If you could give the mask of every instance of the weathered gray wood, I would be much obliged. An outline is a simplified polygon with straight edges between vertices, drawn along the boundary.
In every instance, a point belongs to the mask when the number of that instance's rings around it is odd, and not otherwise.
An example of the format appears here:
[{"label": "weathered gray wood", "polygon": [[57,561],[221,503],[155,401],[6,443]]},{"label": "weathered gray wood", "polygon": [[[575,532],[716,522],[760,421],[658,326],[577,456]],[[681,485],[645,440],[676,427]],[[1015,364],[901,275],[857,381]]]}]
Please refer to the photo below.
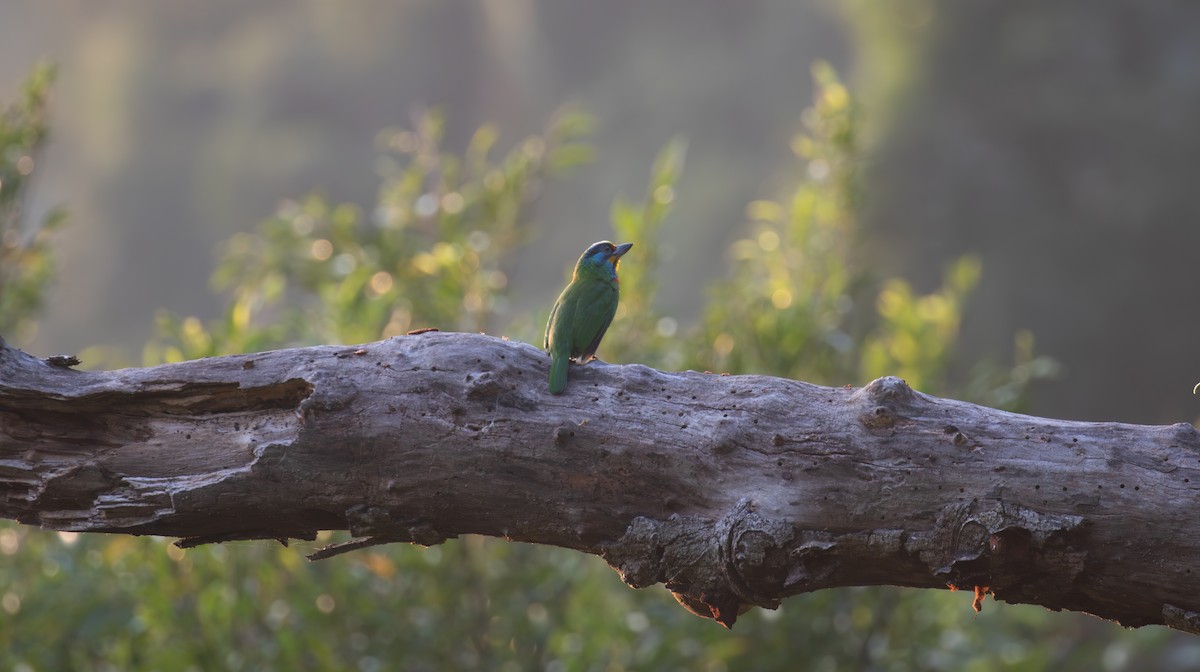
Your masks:
[{"label": "weathered gray wood", "polygon": [[691,610],[729,625],[750,605],[774,607],[787,596],[834,586],[886,584],[933,588],[988,588],[997,599],[1088,612],[1132,626],[1158,623],[1200,632],[1200,523],[1195,513],[1200,485],[1200,434],[1190,425],[1157,426],[1051,421],[916,393],[897,378],[881,378],[862,388],[827,388],[771,377],[659,372],[641,365],[573,367],[565,395],[548,394],[546,354],[529,345],[475,334],[427,333],[358,346],[322,346],[207,359],[140,369],[88,373],[62,368],[0,344],[0,516],[51,529],[176,536],[185,545],[246,538],[312,539],[319,529],[349,529],[358,540],[317,556],[395,540],[431,545],[467,532],[559,546],[601,555],[635,588],[662,582]]}]

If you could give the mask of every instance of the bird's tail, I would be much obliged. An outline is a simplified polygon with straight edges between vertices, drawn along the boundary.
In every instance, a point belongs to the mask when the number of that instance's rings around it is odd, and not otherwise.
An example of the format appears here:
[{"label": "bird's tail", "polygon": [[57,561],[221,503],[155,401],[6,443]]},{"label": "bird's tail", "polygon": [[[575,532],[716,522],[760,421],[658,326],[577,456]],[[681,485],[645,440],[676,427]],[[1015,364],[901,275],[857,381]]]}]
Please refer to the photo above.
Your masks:
[{"label": "bird's tail", "polygon": [[569,363],[569,358],[566,354],[560,355],[551,354],[552,360],[550,369],[549,382],[549,391],[553,394],[559,394],[565,389],[567,382],[567,374]]}]

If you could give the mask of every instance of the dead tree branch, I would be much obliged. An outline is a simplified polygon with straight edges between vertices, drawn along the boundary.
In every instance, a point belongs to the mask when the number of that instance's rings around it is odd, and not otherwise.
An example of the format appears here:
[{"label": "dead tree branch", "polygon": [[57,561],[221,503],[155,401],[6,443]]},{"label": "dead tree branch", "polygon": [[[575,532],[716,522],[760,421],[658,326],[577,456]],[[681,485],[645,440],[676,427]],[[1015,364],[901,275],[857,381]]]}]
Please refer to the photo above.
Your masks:
[{"label": "dead tree branch", "polygon": [[1130,626],[1159,624],[1200,632],[1200,518],[1200,433],[1190,425],[1148,426],[1041,419],[917,393],[897,378],[881,378],[860,389],[827,388],[771,377],[662,372],[638,365],[574,367],[564,396],[547,393],[548,357],[532,346],[474,334],[428,333],[359,346],[323,346],[206,359],[139,369],[85,373],[49,363],[0,343],[0,516],[47,529],[175,536],[185,546],[235,539],[313,539],[319,529],[349,529],[356,540],[315,554],[324,557],[374,544],[401,541],[430,545],[468,533],[560,546],[602,556],[635,588],[664,582],[688,609],[729,626],[750,605],[774,608],[787,596],[837,586],[884,584],[989,591],[1000,600],[1087,612]]}]

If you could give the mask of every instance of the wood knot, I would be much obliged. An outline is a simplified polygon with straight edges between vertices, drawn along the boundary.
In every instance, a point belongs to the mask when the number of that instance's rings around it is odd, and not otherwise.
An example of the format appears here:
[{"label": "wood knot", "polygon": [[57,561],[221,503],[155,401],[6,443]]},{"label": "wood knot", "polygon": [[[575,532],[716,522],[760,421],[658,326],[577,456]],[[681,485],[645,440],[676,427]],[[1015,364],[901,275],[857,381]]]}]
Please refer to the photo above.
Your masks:
[{"label": "wood knot", "polygon": [[868,406],[870,410],[860,414],[860,422],[869,429],[889,429],[895,424],[918,399],[917,393],[902,379],[892,376],[875,379],[865,387],[854,393],[851,398],[864,406]]},{"label": "wood knot", "polygon": [[954,425],[947,425],[944,429],[944,433],[949,436],[951,436],[952,443],[957,447],[961,447],[967,444],[968,440],[966,435]]},{"label": "wood knot", "polygon": [[751,590],[764,595],[774,595],[782,591],[787,582],[792,563],[788,551],[773,534],[774,530],[751,529],[738,534],[732,546],[732,559],[741,576]]},{"label": "wood knot", "polygon": [[468,373],[466,377],[466,398],[474,400],[489,399],[497,397],[507,391],[494,371],[485,371],[480,373]]},{"label": "wood knot", "polygon": [[1200,431],[1190,423],[1180,422],[1169,426],[1167,430],[1173,433],[1175,440],[1190,444],[1194,447],[1200,447]]},{"label": "wood knot", "polygon": [[616,570],[627,585],[634,588],[641,588],[649,586],[662,580],[664,569],[662,564],[667,553],[662,544],[660,532],[664,524],[652,519],[640,516],[631,521],[621,539],[606,546],[601,555],[608,564]]},{"label": "wood knot", "polygon": [[559,446],[565,446],[575,435],[574,430],[564,426],[560,426],[554,430],[553,435],[554,443]]},{"label": "wood knot", "polygon": [[915,392],[903,379],[893,376],[884,376],[873,381],[860,391],[877,404],[908,404],[915,400]]},{"label": "wood knot", "polygon": [[773,608],[779,605],[779,596],[794,578],[792,574],[793,565],[791,550],[795,532],[791,525],[785,522],[766,518],[755,512],[753,503],[743,498],[727,515],[722,525],[729,525],[725,554],[727,558],[730,584],[742,602]]},{"label": "wood knot", "polygon": [[46,363],[57,368],[69,368],[81,364],[81,360],[74,355],[57,354],[45,358]]},{"label": "wood knot", "polygon": [[891,409],[885,406],[877,406],[870,411],[860,416],[860,420],[865,427],[872,429],[883,429],[892,427],[896,421],[896,415]]}]

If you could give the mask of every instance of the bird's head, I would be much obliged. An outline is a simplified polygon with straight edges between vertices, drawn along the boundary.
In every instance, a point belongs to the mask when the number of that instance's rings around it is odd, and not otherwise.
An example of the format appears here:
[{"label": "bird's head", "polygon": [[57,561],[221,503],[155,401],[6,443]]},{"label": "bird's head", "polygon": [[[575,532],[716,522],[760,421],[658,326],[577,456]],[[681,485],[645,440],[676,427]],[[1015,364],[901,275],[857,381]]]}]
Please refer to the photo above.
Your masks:
[{"label": "bird's head", "polygon": [[589,273],[599,271],[605,272],[615,279],[617,275],[617,270],[621,257],[632,248],[633,243],[625,243],[617,246],[607,240],[592,244],[582,255],[576,265],[575,273],[577,276],[581,272]]}]

